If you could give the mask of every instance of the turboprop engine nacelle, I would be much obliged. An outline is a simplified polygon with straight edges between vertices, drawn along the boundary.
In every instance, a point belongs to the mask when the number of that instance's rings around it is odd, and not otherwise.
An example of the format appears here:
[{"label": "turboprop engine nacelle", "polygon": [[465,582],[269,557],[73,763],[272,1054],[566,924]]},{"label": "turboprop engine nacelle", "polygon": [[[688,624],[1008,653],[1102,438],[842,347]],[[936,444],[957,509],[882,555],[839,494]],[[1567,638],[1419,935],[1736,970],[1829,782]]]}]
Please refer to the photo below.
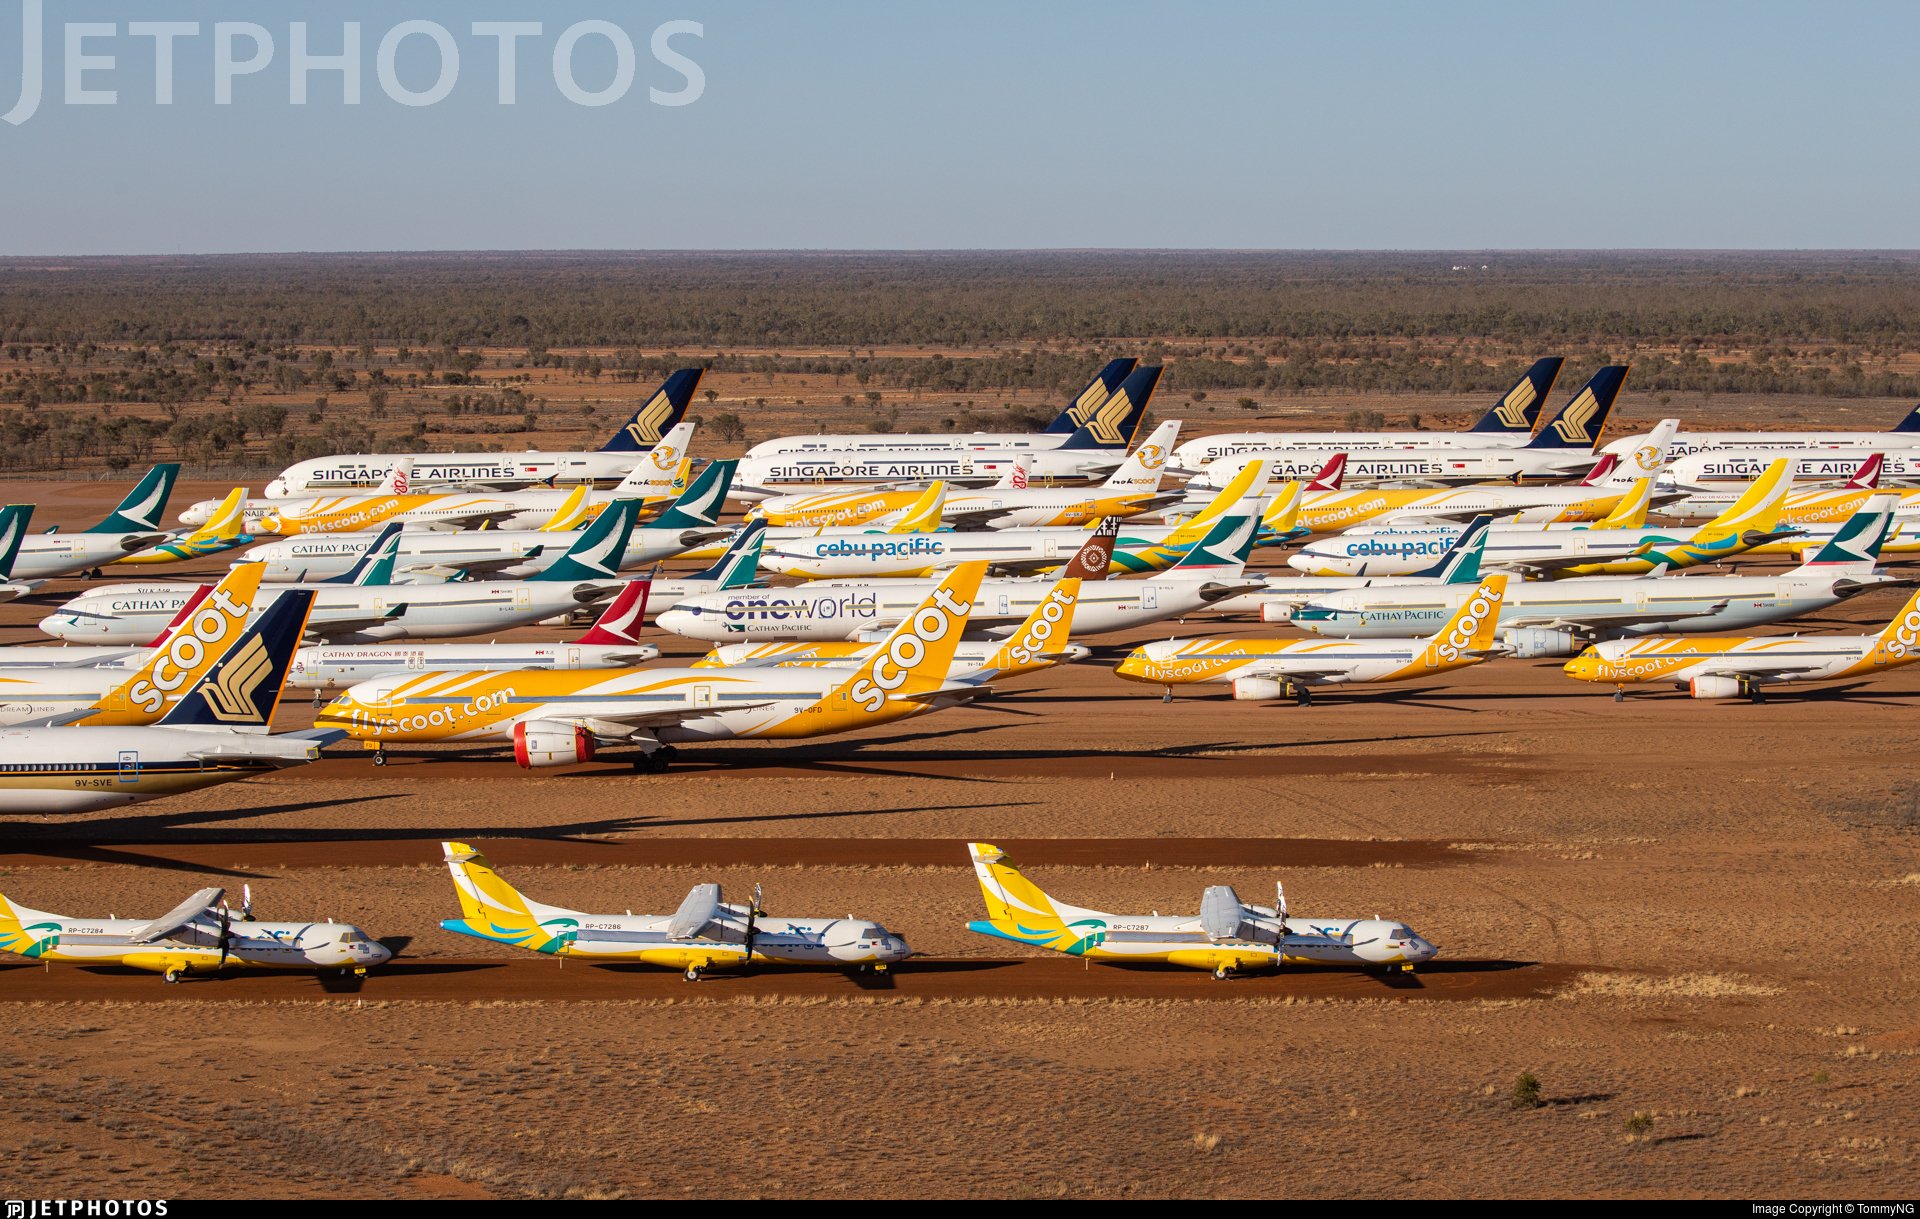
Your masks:
[{"label": "turboprop engine nacelle", "polygon": [[1501,637],[1515,659],[1530,659],[1548,657],[1571,657],[1582,651],[1582,645],[1572,632],[1540,628],[1507,628]]},{"label": "turboprop engine nacelle", "polygon": [[1260,677],[1244,677],[1234,679],[1232,685],[1232,698],[1238,701],[1267,701],[1281,699],[1285,692],[1283,684],[1276,679]]},{"label": "turboprop engine nacelle", "polygon": [[1691,679],[1688,686],[1690,697],[1696,699],[1724,699],[1744,697],[1747,692],[1745,685],[1739,678],[1720,675],[1706,675]]},{"label": "turboprop engine nacelle", "polygon": [[595,738],[587,729],[573,725],[544,721],[524,721],[513,725],[514,760],[522,768],[539,768],[565,765],[592,760],[595,753]]}]

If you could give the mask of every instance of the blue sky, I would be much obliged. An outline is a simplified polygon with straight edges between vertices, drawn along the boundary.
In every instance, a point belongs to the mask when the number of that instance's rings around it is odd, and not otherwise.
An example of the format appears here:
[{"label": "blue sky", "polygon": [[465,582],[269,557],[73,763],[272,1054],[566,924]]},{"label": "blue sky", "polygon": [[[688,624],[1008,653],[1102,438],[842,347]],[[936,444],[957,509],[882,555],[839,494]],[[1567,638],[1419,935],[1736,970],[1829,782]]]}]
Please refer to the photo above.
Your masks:
[{"label": "blue sky", "polygon": [[[364,0],[45,0],[45,98],[30,119],[0,128],[0,254],[59,254],[401,249],[1230,247],[1235,248],[1905,248],[1919,245],[1920,157],[1915,151],[1920,4],[1223,3],[1206,6],[1054,0],[1038,3],[541,0],[381,3]],[[585,19],[618,24],[636,47],[634,87],[622,101],[592,109],[565,100],[553,81],[552,50],[563,29]],[[443,23],[461,55],[457,82],[445,102],[414,108],[391,101],[375,78],[381,36],[409,18]],[[338,50],[344,20],[362,22],[362,104],[342,105],[340,73],[314,73],[308,106],[289,105],[289,22],[305,20],[315,52]],[[259,21],[277,42],[265,69],[233,79],[233,105],[214,106],[213,22]],[[119,91],[116,105],[65,104],[64,22],[115,23],[118,32],[83,47],[117,60],[80,83]],[[649,52],[653,28],[675,18],[703,23],[704,36],[672,41],[706,76],[692,105],[655,106],[647,94],[688,84]],[[176,42],[175,104],[154,105],[153,39],[128,34],[132,20],[200,21],[200,35]],[[469,32],[483,20],[542,22],[543,34],[519,42],[518,103],[498,105],[495,42]],[[0,111],[20,96],[23,0],[0,0]],[[426,90],[439,60],[425,36],[400,42],[394,68],[403,87]],[[605,87],[615,63],[607,40],[585,37],[573,65],[582,88]]]}]

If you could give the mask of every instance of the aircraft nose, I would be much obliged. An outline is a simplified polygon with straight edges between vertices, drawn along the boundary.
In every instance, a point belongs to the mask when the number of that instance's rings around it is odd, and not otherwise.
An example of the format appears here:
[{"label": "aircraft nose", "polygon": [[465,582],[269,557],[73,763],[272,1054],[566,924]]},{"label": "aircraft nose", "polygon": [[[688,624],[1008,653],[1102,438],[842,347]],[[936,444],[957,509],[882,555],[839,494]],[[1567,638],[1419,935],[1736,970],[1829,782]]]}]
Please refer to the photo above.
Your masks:
[{"label": "aircraft nose", "polygon": [[656,617],[655,623],[660,628],[679,635],[689,635],[698,617],[692,611],[680,608],[673,608],[664,611]]},{"label": "aircraft nose", "polygon": [[392,950],[383,944],[375,942],[370,945],[369,959],[371,964],[380,964],[391,960],[393,956]]},{"label": "aircraft nose", "polygon": [[1153,679],[1154,663],[1143,648],[1137,648],[1116,667],[1116,675],[1131,680],[1148,681]]},{"label": "aircraft nose", "polygon": [[1570,678],[1589,681],[1595,680],[1597,676],[1597,659],[1588,655],[1581,655],[1566,662],[1563,666],[1563,672]]}]

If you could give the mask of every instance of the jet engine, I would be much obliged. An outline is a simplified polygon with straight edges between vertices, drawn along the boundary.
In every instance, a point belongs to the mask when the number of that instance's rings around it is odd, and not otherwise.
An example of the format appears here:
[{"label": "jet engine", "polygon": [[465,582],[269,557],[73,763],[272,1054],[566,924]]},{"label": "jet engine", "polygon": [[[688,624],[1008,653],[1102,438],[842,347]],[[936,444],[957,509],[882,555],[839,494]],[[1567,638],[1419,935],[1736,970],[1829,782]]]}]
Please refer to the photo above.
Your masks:
[{"label": "jet engine", "polygon": [[1752,691],[1748,684],[1740,678],[1721,675],[1706,675],[1691,679],[1688,686],[1690,697],[1696,699],[1722,699],[1746,697]]},{"label": "jet engine", "polygon": [[515,724],[513,732],[515,762],[522,768],[539,768],[565,765],[592,760],[596,743],[593,734],[583,727],[547,721],[524,721]]},{"label": "jet engine", "polygon": [[1243,677],[1232,680],[1232,698],[1237,701],[1267,701],[1281,699],[1286,692],[1282,682],[1273,678],[1255,677]]},{"label": "jet engine", "polygon": [[1502,634],[1503,641],[1516,659],[1531,659],[1547,657],[1571,657],[1582,651],[1582,643],[1572,632],[1539,628],[1508,628]]}]

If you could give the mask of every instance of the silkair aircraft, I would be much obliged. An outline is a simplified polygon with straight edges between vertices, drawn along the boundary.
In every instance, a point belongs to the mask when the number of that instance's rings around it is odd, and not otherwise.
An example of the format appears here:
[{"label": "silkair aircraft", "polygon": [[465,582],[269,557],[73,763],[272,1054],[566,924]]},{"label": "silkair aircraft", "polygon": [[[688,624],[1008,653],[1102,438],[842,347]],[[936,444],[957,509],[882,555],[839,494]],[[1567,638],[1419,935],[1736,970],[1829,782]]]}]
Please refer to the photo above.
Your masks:
[{"label": "silkair aircraft", "polygon": [[[1695,633],[1771,623],[1822,609],[1893,579],[1875,572],[1879,549],[1891,523],[1891,496],[1857,516],[1807,563],[1777,576],[1653,575],[1635,578],[1600,577],[1510,585],[1501,611],[1502,641],[1517,657],[1573,656],[1591,641],[1666,632]],[[1386,584],[1326,594],[1291,615],[1295,624],[1322,635],[1371,638],[1401,636],[1447,620],[1468,592],[1456,586],[1418,588]]]},{"label": "silkair aircraft", "polygon": [[173,463],[154,465],[118,507],[98,524],[80,533],[51,532],[24,538],[10,577],[17,580],[36,580],[87,571],[169,541],[174,535],[160,523],[180,467]]},{"label": "silkair aircraft", "polygon": [[1356,432],[1255,432],[1223,433],[1199,437],[1183,444],[1174,452],[1174,464],[1185,470],[1199,470],[1221,458],[1299,449],[1349,452],[1393,448],[1447,449],[1480,449],[1524,445],[1531,438],[1541,409],[1552,390],[1565,360],[1552,357],[1539,360],[1471,427],[1460,432],[1408,431]]},{"label": "silkair aircraft", "polygon": [[[395,639],[444,638],[489,632],[539,621],[614,597],[622,586],[619,565],[638,505],[626,500],[614,511],[603,513],[554,564],[529,579],[514,581],[467,581],[438,584],[346,583],[264,584],[262,596],[269,601],[287,590],[305,588],[318,592],[318,603],[307,631],[335,642],[376,642]],[[115,585],[74,599],[39,624],[43,631],[58,638],[126,643],[151,637],[191,595],[192,585]],[[369,571],[391,570],[393,558],[390,548]],[[384,545],[397,543],[397,529]]]},{"label": "silkair aircraft", "polygon": [[296,653],[288,681],[291,687],[320,691],[337,689],[391,674],[454,670],[603,669],[633,666],[660,658],[659,648],[637,641],[648,597],[649,579],[631,580],[590,629],[576,641],[561,643],[507,642],[437,644],[357,645],[303,647]]},{"label": "silkair aircraft", "polygon": [[987,909],[988,919],[969,922],[968,929],[979,934],[1098,961],[1165,964],[1207,970],[1219,981],[1235,973],[1274,969],[1284,964],[1346,965],[1406,971],[1437,956],[1438,949],[1403,924],[1391,920],[1302,918],[1289,915],[1283,888],[1277,885],[1274,907],[1245,904],[1230,886],[1210,886],[1203,891],[1198,916],[1116,914],[1070,905],[1048,895],[1022,875],[1005,853],[987,842],[968,845]]},{"label": "silkair aircraft", "polygon": [[189,974],[217,975],[231,968],[276,969],[359,975],[391,958],[392,952],[354,925],[326,922],[262,922],[253,920],[250,890],[237,918],[223,900],[224,889],[210,888],[197,892],[172,911],[156,920],[74,917],[33,910],[0,896],[0,949],[35,960],[118,965],[161,974],[166,983],[176,983]]},{"label": "silkair aircraft", "polygon": [[1420,480],[1437,484],[1564,479],[1592,466],[1603,429],[1628,372],[1626,365],[1602,367],[1551,422],[1524,443],[1476,449],[1458,448],[1375,449],[1352,452],[1335,442],[1312,448],[1300,447],[1250,451],[1214,460],[1204,466],[1203,486],[1225,486],[1249,459],[1269,460],[1277,477],[1302,478],[1337,454],[1348,454],[1348,478],[1370,480]]},{"label": "silkair aircraft", "polygon": [[1920,593],[1916,593],[1878,634],[1774,637],[1713,637],[1664,635],[1599,642],[1563,666],[1569,678],[1616,685],[1615,701],[1621,701],[1628,684],[1669,683],[1696,699],[1744,698],[1760,703],[1767,685],[1870,677],[1920,661]]},{"label": "silkair aircraft", "polygon": [[[719,643],[770,640],[870,640],[905,620],[934,589],[930,580],[896,579],[867,582],[820,581],[798,587],[711,594],[682,599],[656,617],[660,627],[685,637]],[[1137,580],[1106,580],[1084,584],[1076,611],[1076,632],[1094,635],[1185,615],[1264,585],[1244,573],[1258,519],[1243,515],[1217,521],[1205,538],[1165,572]],[[985,580],[971,608],[973,630],[985,636],[1013,629],[1047,594],[1047,581],[1029,578]]]},{"label": "silkair aircraft", "polygon": [[[943,524],[958,529],[1046,526],[1083,526],[1107,517],[1127,517],[1157,510],[1185,499],[1184,493],[1160,493],[1168,446],[1178,433],[1179,421],[1167,421],[1106,480],[1099,485],[1070,488],[1003,486],[977,490],[950,490],[941,508]],[[923,492],[916,490],[874,490],[776,496],[757,505],[754,511],[772,526],[813,526],[846,527],[867,523],[912,506]]]},{"label": "silkair aircraft", "polygon": [[1124,426],[1132,404],[1114,401],[1118,388],[1136,370],[1136,359],[1116,359],[1109,362],[1047,428],[1038,433],[835,434],[780,437],[761,442],[747,451],[747,459],[830,450],[862,451],[868,449],[1006,449],[1039,452],[1061,447],[1082,430],[1090,427],[1105,448],[1125,448],[1132,438],[1132,427]]},{"label": "silkair aircraft", "polygon": [[882,972],[911,954],[906,942],[874,921],[852,918],[773,919],[762,907],[759,885],[750,904],[725,904],[719,884],[697,884],[673,915],[598,914],[545,905],[528,898],[502,879],[478,850],[461,842],[441,843],[464,917],[441,922],[445,930],[554,956],[595,961],[636,961],[678,969],[691,983],[713,968],[742,968],[754,963],[835,965]]},{"label": "silkair aircraft", "polygon": [[[1815,449],[1900,450],[1920,447],[1920,406],[1916,406],[1888,431],[1849,431],[1681,432],[1673,439],[1672,452],[1676,459],[1717,450],[1743,450],[1754,453],[1766,452],[1771,456],[1783,450]],[[1625,453],[1644,441],[1644,436],[1621,436],[1608,443],[1603,451]]]},{"label": "silkair aircraft", "polygon": [[1498,574],[1487,576],[1441,629],[1427,638],[1350,640],[1258,640],[1227,638],[1173,639],[1141,645],[1115,670],[1121,678],[1165,686],[1170,700],[1173,685],[1228,683],[1234,700],[1257,701],[1291,698],[1303,706],[1311,704],[1313,686],[1384,683],[1418,679],[1474,665],[1500,652],[1493,641],[1509,577]]},{"label": "silkair aircraft", "polygon": [[324,729],[269,736],[287,669],[314,597],[308,590],[283,594],[157,719],[135,718],[143,704],[138,689],[128,686],[130,709],[111,706],[65,718],[71,726],[0,729],[0,811],[42,813],[95,811],[248,778],[317,760],[321,747],[343,735]]},{"label": "silkair aircraft", "polygon": [[[608,484],[620,481],[643,455],[650,453],[681,420],[697,390],[703,369],[695,368],[673,372],[629,421],[596,451],[506,453],[430,453],[410,454],[417,486],[446,485],[468,489],[508,489],[535,485]],[[327,456],[294,464],[264,488],[267,499],[296,497],[320,491],[377,486],[393,463],[392,455]]]},{"label": "silkair aircraft", "polygon": [[377,750],[388,744],[461,740],[511,740],[517,764],[530,769],[591,760],[599,742],[634,744],[644,752],[635,767],[661,772],[675,755],[672,742],[743,738],[803,739],[875,726],[972,701],[987,690],[985,681],[952,679],[949,671],[983,573],[982,564],[959,567],[908,612],[873,658],[851,671],[770,666],[732,670],[701,668],[622,669],[587,672],[436,673],[379,679],[353,687],[318,714],[316,723],[342,729]]}]

